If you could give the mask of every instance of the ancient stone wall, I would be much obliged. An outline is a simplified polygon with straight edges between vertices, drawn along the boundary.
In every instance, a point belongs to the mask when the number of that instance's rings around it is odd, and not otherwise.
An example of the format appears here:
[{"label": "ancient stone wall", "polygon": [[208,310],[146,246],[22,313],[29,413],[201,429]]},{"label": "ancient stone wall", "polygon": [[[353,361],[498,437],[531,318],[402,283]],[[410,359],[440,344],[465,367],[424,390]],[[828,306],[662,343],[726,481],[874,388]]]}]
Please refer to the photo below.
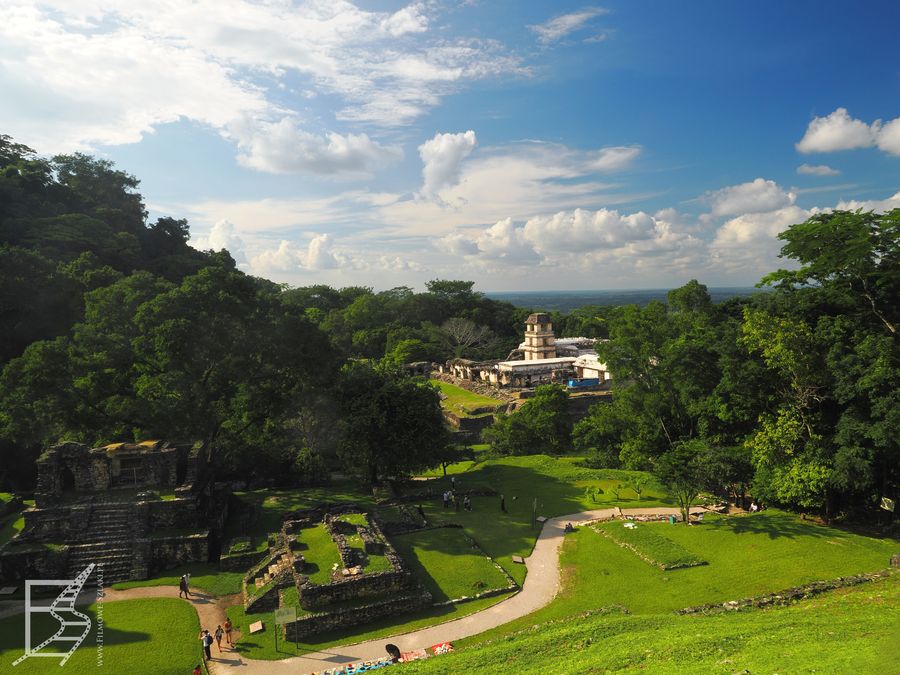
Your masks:
[{"label": "ancient stone wall", "polygon": [[202,522],[196,501],[192,499],[176,499],[174,500],[162,500],[145,502],[147,506],[147,523],[150,531],[161,529],[182,529],[209,528],[208,524]]},{"label": "ancient stone wall", "polygon": [[358,607],[308,615],[284,626],[286,640],[299,641],[313,635],[328,631],[350,627],[370,622],[380,618],[414,611],[431,605],[432,597],[426,590],[399,595],[387,600]]},{"label": "ancient stone wall", "polygon": [[219,561],[219,568],[224,571],[245,571],[261,562],[269,553],[267,549],[262,551],[249,551],[241,553],[229,554],[220,556]]},{"label": "ancient stone wall", "polygon": [[894,570],[888,569],[872,573],[862,574],[825,581],[820,581],[761,596],[755,596],[719,604],[710,604],[690,607],[675,611],[678,614],[712,614],[749,608],[760,608],[775,605],[786,605],[796,601],[806,599],[830,590],[849,587],[886,578],[894,574]]},{"label": "ancient stone wall", "polygon": [[150,539],[150,570],[155,571],[162,570],[192,562],[206,562],[209,557],[209,533],[157,538]]},{"label": "ancient stone wall", "polygon": [[411,576],[407,573],[394,570],[345,578],[325,585],[319,585],[304,583],[299,587],[300,603],[304,609],[318,609],[334,603],[359,598],[372,597],[388,593],[402,593],[408,590],[412,582]]},{"label": "ancient stone wall", "polygon": [[70,533],[88,528],[92,506],[87,504],[68,507],[54,507],[42,509],[29,509],[23,513],[25,521],[23,532],[20,536],[23,540],[44,541],[62,541],[68,538]]},{"label": "ancient stone wall", "polygon": [[17,546],[7,546],[0,558],[0,579],[4,582],[15,582],[30,579],[64,579],[67,571],[69,548],[65,546],[49,548],[37,545],[26,545]]}]

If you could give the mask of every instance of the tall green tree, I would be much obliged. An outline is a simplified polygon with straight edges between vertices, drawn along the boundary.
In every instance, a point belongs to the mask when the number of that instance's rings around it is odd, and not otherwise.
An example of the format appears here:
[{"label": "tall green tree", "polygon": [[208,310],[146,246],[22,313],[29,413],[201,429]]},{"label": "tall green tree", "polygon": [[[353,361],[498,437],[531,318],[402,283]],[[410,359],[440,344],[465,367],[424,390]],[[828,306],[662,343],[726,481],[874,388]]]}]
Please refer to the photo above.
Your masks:
[{"label": "tall green tree", "polygon": [[374,484],[381,478],[408,475],[440,464],[447,452],[449,433],[445,428],[438,390],[426,381],[408,376],[389,362],[377,364],[364,361],[350,361],[342,369],[337,388],[337,398],[341,411],[339,456],[349,472],[361,475]]},{"label": "tall green tree", "polygon": [[518,411],[508,414],[499,414],[494,425],[483,432],[484,437],[491,445],[493,451],[499,454],[510,455],[534,454],[540,452],[557,455],[569,452],[571,448],[572,422],[568,407],[568,396],[563,386],[552,384],[538,386],[535,395],[527,400]]}]

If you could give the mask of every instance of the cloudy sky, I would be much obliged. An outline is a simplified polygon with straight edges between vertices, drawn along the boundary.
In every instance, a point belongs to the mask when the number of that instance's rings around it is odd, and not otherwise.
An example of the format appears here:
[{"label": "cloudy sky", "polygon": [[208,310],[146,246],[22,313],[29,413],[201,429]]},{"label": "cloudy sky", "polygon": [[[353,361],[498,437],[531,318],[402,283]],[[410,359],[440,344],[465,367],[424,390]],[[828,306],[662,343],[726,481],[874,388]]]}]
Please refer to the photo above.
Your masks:
[{"label": "cloudy sky", "polygon": [[47,155],[78,150],[104,156],[139,178],[152,216],[188,217],[195,247],[228,249],[246,271],[293,285],[421,286],[430,278],[474,279],[480,290],[604,289],[673,287],[695,277],[710,285],[747,285],[779,265],[776,233],[822,209],[900,207],[900,51],[896,47],[900,2],[761,1],[755,2],[621,0],[599,3],[518,0],[374,1],[318,0],[4,0],[0,5],[0,131]]}]

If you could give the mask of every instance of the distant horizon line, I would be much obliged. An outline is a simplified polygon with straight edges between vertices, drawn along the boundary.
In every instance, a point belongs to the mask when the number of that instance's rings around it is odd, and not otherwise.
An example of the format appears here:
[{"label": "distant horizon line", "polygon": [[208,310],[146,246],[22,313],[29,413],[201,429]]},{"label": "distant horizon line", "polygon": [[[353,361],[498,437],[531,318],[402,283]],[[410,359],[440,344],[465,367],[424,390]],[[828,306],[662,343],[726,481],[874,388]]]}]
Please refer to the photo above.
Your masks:
[{"label": "distant horizon line", "polygon": [[[636,288],[606,289],[584,289],[562,290],[494,290],[480,291],[485,294],[503,294],[507,295],[518,294],[538,294],[536,293],[569,294],[608,293],[627,293],[632,292],[639,293],[656,292],[673,290],[681,286],[674,286],[672,287]],[[753,290],[761,292],[768,292],[772,290],[770,287],[758,287],[754,285],[746,286],[707,286],[707,290]]]}]

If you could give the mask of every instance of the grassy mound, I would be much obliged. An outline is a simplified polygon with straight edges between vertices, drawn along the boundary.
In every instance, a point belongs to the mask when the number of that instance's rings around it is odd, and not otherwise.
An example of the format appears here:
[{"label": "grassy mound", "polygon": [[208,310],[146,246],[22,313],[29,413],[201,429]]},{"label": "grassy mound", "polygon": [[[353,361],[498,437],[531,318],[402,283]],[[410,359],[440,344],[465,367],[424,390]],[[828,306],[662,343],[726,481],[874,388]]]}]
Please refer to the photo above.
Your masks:
[{"label": "grassy mound", "polygon": [[643,560],[664,570],[668,570],[707,564],[706,562],[676,543],[661,534],[661,528],[656,524],[634,523],[632,527],[625,527],[626,523],[619,521],[612,521],[595,526],[594,530],[610,538],[620,546],[630,550]]},{"label": "grassy mound", "polygon": [[501,663],[503,672],[532,673],[642,672],[667,673],[805,672],[890,673],[900,670],[900,653],[895,648],[900,616],[900,579],[896,576],[886,581],[840,590],[788,607],[688,617],[669,614],[637,616],[590,614],[533,626],[505,639],[476,643],[453,654],[404,666],[410,673],[494,672]]},{"label": "grassy mound", "polygon": [[450,412],[460,417],[465,417],[491,414],[496,407],[505,403],[501,400],[481,395],[443,381],[432,379],[430,384],[437,385],[446,398],[442,399],[442,406]]}]

